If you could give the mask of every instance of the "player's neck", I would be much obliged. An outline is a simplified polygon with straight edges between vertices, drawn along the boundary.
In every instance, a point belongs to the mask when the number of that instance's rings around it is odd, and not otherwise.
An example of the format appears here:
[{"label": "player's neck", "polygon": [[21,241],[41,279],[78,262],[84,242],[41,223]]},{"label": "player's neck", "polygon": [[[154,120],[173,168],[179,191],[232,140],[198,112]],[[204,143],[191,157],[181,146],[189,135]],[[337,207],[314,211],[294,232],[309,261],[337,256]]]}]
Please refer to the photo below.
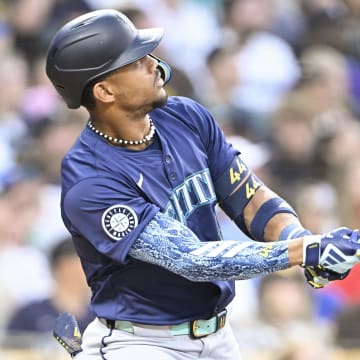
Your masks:
[{"label": "player's neck", "polygon": [[91,113],[88,127],[98,135],[102,137],[112,145],[120,146],[130,148],[136,150],[141,150],[145,148],[150,144],[155,133],[155,127],[151,119],[147,114],[138,117],[132,116],[121,116],[123,117],[106,116],[106,113],[101,114],[101,117],[97,114]]}]

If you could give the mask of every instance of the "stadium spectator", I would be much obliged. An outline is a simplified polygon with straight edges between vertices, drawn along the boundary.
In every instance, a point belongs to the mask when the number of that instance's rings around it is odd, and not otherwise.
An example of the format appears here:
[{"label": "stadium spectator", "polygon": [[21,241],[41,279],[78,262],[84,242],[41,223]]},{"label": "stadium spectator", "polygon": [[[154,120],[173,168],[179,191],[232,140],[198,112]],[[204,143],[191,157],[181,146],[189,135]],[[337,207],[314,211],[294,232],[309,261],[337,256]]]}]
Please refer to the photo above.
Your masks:
[{"label": "stadium spectator", "polygon": [[40,208],[39,197],[42,184],[38,178],[28,178],[21,175],[12,174],[6,179],[1,179],[3,187],[0,196],[0,274],[1,292],[0,321],[0,330],[3,330],[6,322],[9,316],[16,307],[21,306],[30,301],[34,301],[48,296],[51,290],[51,276],[46,255],[38,249],[31,243],[32,239],[32,225],[34,220],[38,216]]},{"label": "stadium spectator", "polygon": [[313,347],[312,351],[318,353],[319,349],[324,349],[331,344],[332,334],[330,329],[315,316],[313,298],[311,294],[311,289],[303,286],[302,281],[302,274],[298,268],[264,276],[260,279],[257,290],[258,302],[258,310],[255,317],[252,322],[247,323],[246,331],[240,326],[236,328],[235,334],[245,357],[250,359],[254,357],[257,352],[264,352],[273,354],[273,358],[285,348],[307,343],[312,344],[307,346]]},{"label": "stadium spectator", "polygon": [[[0,96],[0,279],[1,294],[0,315],[0,341],[4,334],[5,324],[14,308],[50,295],[51,283],[48,261],[49,251],[64,234],[59,214],[58,163],[61,151],[71,144],[78,117],[83,118],[81,112],[64,113],[52,88],[47,87],[43,62],[49,39],[62,22],[92,8],[119,7],[140,27],[160,26],[166,28],[165,48],[157,48],[173,68],[173,79],[168,85],[168,93],[196,97],[205,103],[223,104],[230,98],[221,84],[237,84],[239,90],[230,107],[218,106],[211,109],[228,136],[239,135],[255,144],[254,151],[242,144],[240,150],[261,163],[262,155],[258,157],[258,138],[268,141],[265,171],[271,164],[273,188],[293,203],[307,227],[316,232],[338,221],[352,227],[358,227],[359,200],[357,182],[360,157],[359,108],[360,91],[359,0],[300,0],[292,2],[285,0],[114,0],[15,0],[5,0],[0,3],[0,80],[3,86]],[[360,268],[356,267],[343,282],[335,282],[314,294],[317,316],[328,317],[330,309],[339,310],[335,296],[345,301],[343,310],[359,301]],[[240,324],[251,319],[258,306],[254,284],[242,290],[247,299],[239,297],[239,307],[248,306],[248,313],[233,311]],[[14,166],[31,173],[32,179],[9,186],[9,174]],[[271,359],[296,359],[297,345],[271,355]],[[217,52],[218,46],[228,48],[230,43],[230,52],[238,52],[239,68],[232,73],[233,54]],[[206,56],[219,55],[212,58],[219,81],[215,82],[205,64]],[[219,220],[226,233],[233,231],[232,224],[222,223],[220,214]],[[356,318],[351,311],[349,316],[344,316],[351,328]],[[312,346],[306,342],[299,346],[308,348]],[[156,24],[148,24],[149,18],[156,20]],[[299,74],[301,80],[292,88]],[[313,205],[309,209],[309,196]]]},{"label": "stadium spectator", "polygon": [[0,84],[6,84],[6,89],[1,90],[0,99],[0,176],[9,171],[16,165],[18,146],[22,143],[22,139],[26,136],[27,130],[20,109],[28,83],[28,65],[23,57],[16,53],[11,51],[8,53],[0,54]]},{"label": "stadium spectator", "polygon": [[335,333],[335,343],[339,348],[344,349],[357,349],[359,346],[360,322],[360,303],[354,304],[344,308],[342,312],[338,314]]},{"label": "stadium spectator", "polygon": [[240,80],[234,96],[234,105],[252,114],[252,120],[251,125],[254,133],[260,140],[267,136],[269,129],[269,116],[277,107],[285,95],[295,84],[299,75],[299,68],[297,60],[291,46],[282,38],[273,33],[271,29],[275,20],[275,0],[225,0],[223,3],[224,41],[237,50],[237,63]]},{"label": "stadium spectator", "polygon": [[[49,257],[53,280],[53,288],[50,296],[36,301],[32,301],[25,304],[14,311],[7,325],[8,334],[9,336],[6,343],[16,347],[26,347],[44,343],[44,337],[50,338],[57,316],[62,312],[71,312],[77,319],[79,324],[79,328],[82,332],[92,319],[94,318],[89,309],[89,292],[87,284],[81,268],[80,261],[77,255],[71,239],[68,237],[59,242],[53,249]],[[33,343],[34,339],[34,335],[42,335],[37,338],[38,343]]]},{"label": "stadium spectator", "polygon": [[202,81],[203,71],[205,64],[206,58],[210,51],[218,45],[220,34],[220,26],[212,7],[200,2],[185,0],[156,0],[152,1],[142,0],[137,0],[136,2],[140,8],[144,10],[153,20],[153,25],[163,27],[166,34],[159,48],[162,52],[161,56],[173,66],[185,72],[192,82],[192,85],[196,88],[197,84]]},{"label": "stadium spectator", "polygon": [[202,103],[211,108],[223,106],[228,106],[233,107],[234,101],[235,90],[239,83],[239,80],[236,54],[233,48],[223,46],[225,47],[217,47],[212,50],[206,58],[207,74],[203,81],[198,87],[198,97]]}]

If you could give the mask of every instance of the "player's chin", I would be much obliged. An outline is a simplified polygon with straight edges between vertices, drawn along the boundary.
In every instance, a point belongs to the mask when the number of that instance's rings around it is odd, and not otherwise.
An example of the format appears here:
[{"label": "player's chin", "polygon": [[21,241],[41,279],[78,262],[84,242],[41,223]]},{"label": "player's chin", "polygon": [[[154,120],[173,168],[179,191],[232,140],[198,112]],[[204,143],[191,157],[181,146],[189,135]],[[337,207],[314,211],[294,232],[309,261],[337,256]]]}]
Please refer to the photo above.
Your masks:
[{"label": "player's chin", "polygon": [[168,96],[165,90],[162,88],[161,90],[154,100],[152,104],[154,109],[155,108],[156,108],[164,106],[167,102]]}]

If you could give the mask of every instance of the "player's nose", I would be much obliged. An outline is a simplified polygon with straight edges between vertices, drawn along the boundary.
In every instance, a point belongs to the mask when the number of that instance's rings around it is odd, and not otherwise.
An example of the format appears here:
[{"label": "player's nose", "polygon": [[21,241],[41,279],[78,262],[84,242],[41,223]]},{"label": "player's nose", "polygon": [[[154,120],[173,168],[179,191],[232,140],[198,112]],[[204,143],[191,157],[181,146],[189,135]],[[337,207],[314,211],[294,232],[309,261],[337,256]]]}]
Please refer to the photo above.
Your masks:
[{"label": "player's nose", "polygon": [[151,73],[156,73],[157,71],[158,63],[157,59],[154,58],[149,55],[147,55],[146,58],[149,65],[149,70],[150,68]]}]

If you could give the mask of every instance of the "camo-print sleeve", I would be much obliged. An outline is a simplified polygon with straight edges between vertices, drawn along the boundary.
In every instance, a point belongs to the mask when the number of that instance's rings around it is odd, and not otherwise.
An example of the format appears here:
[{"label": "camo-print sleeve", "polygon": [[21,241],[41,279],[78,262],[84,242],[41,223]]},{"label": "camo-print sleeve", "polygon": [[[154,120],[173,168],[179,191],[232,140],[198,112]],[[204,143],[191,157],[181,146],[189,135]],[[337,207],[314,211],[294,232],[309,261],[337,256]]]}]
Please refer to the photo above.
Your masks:
[{"label": "camo-print sleeve", "polygon": [[179,222],[159,212],[153,218],[130,248],[129,255],[134,258],[160,266],[192,281],[237,280],[252,278],[285,269],[290,267],[288,256],[288,241],[275,242],[266,244],[252,241],[223,241],[201,242],[191,230]]}]

